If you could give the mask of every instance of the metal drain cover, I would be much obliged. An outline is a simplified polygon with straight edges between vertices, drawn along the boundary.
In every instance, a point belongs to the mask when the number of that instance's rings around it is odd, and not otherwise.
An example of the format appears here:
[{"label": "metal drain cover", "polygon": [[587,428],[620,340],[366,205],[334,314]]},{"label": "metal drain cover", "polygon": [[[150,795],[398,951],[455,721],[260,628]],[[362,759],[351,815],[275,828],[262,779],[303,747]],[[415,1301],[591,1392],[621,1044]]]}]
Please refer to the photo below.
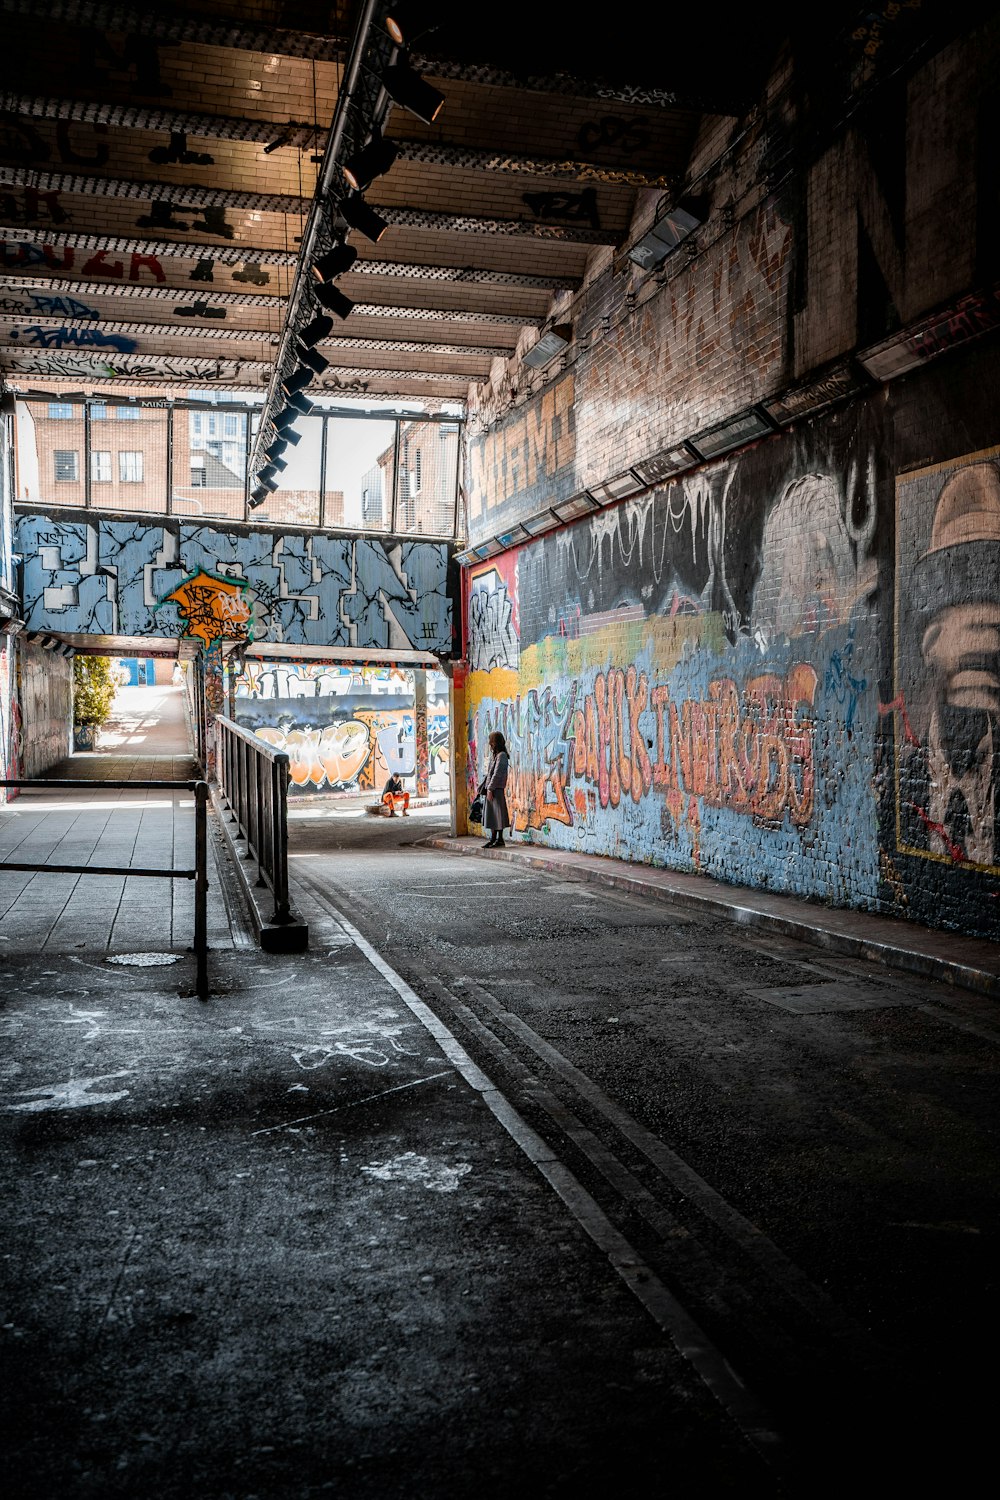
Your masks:
[{"label": "metal drain cover", "polygon": [[107,962],[121,965],[141,967],[166,966],[180,961],[180,955],[160,952],[146,952],[142,953],[113,955],[108,958]]}]

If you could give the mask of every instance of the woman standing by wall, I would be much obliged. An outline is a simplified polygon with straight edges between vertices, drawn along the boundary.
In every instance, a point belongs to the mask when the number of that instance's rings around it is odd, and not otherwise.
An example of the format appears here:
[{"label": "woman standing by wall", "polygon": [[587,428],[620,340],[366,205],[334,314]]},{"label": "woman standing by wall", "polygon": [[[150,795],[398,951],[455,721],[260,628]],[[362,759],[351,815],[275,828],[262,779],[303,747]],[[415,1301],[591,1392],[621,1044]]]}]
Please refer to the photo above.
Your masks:
[{"label": "woman standing by wall", "polygon": [[511,826],[511,822],[505,792],[509,771],[509,758],[504,737],[498,730],[489,735],[488,741],[490,754],[486,773],[479,793],[486,798],[485,806],[484,827],[490,831],[490,837],[485,844],[486,848],[505,848],[503,830]]}]

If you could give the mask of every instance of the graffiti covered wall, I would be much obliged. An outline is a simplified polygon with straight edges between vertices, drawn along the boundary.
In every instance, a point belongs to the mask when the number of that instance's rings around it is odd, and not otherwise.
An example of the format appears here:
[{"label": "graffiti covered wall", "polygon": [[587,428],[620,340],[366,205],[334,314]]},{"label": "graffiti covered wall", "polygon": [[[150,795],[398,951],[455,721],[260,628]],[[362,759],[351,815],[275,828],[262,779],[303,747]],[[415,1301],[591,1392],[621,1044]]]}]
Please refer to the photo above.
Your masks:
[{"label": "graffiti covered wall", "polygon": [[[492,561],[470,578],[468,774],[473,785],[490,729],[501,728],[511,748],[514,828],[560,847],[702,871],[733,882],[788,889],[847,904],[875,905],[877,898],[877,818],[870,792],[878,698],[858,662],[873,655],[878,436],[870,417],[828,424],[822,440],[763,446],[730,465],[718,464]],[[844,848],[844,816],[850,818],[854,836]]]},{"label": "graffiti covered wall", "polygon": [[[411,778],[418,771],[414,672],[400,668],[339,665],[331,662],[248,660],[235,685],[235,715],[238,721],[289,755],[292,790],[300,792],[341,792],[354,795],[380,792],[390,773]],[[448,789],[450,744],[447,681],[441,673],[427,672],[427,738],[431,767],[429,791],[440,794]]]},{"label": "graffiti covered wall", "polygon": [[445,655],[452,650],[452,610],[446,587],[448,552],[443,544],[415,541],[386,546],[379,540],[182,524],[21,513],[16,525],[16,547],[23,558],[23,605],[29,630],[110,635],[198,636],[207,644],[214,639],[382,649],[421,649]]},{"label": "graffiti covered wall", "polygon": [[[548,845],[704,873],[723,880],[1000,937],[1000,447],[974,447],[945,462],[900,470],[908,434],[944,428],[940,377],[926,371],[895,399],[875,395],[491,559],[468,573],[465,779],[470,798],[484,768],[489,731],[500,728],[511,750],[510,799],[516,833]],[[967,389],[995,389],[1000,353],[984,350],[967,360]],[[995,420],[982,396],[953,418],[956,435],[988,431]]]},{"label": "graffiti covered wall", "polygon": [[42,776],[71,753],[71,728],[73,721],[73,668],[71,658],[23,638],[19,643],[17,708],[23,728],[23,746],[19,774],[26,777]]}]

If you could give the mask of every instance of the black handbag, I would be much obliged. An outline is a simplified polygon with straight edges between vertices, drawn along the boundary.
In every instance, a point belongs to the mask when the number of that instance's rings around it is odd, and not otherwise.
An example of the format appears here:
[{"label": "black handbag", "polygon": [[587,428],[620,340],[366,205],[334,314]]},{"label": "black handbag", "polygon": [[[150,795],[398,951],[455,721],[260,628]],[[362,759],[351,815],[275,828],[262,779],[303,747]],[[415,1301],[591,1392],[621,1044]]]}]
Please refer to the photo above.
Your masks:
[{"label": "black handbag", "polygon": [[469,820],[476,823],[482,824],[484,813],[484,802],[481,794],[477,794],[469,809]]}]

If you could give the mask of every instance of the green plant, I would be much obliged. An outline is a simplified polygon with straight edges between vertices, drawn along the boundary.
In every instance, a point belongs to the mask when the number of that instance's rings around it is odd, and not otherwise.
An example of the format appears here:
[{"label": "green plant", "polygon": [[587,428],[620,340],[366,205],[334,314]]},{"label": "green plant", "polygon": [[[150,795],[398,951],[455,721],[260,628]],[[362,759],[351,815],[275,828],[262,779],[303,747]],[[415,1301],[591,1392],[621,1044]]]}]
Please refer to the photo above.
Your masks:
[{"label": "green plant", "polygon": [[79,724],[103,725],[109,718],[117,689],[117,683],[110,658],[92,657],[76,655],[73,662],[74,684],[74,723]]}]

